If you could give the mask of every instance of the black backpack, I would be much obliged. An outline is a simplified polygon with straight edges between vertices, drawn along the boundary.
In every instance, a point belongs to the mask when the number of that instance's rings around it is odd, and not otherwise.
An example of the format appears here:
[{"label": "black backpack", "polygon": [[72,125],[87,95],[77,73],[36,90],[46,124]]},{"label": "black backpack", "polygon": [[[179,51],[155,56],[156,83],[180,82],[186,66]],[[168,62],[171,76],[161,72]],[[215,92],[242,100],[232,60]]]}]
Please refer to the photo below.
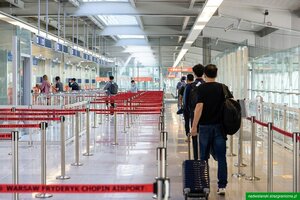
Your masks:
[{"label": "black backpack", "polygon": [[232,135],[236,133],[240,128],[241,124],[241,108],[240,104],[236,101],[230,98],[230,97],[227,90],[225,85],[223,84],[222,83],[222,87],[225,98],[223,105],[222,112],[222,122],[224,133],[227,135]]},{"label": "black backpack", "polygon": [[112,82],[110,86],[110,93],[113,94],[117,94],[118,92],[118,85],[114,82]]},{"label": "black backpack", "polygon": [[202,84],[206,82],[204,80],[200,79],[200,81],[196,83],[196,82],[191,83],[190,86],[191,87],[189,97],[189,107],[190,111],[192,111],[193,112],[196,106],[198,99],[198,87]]}]

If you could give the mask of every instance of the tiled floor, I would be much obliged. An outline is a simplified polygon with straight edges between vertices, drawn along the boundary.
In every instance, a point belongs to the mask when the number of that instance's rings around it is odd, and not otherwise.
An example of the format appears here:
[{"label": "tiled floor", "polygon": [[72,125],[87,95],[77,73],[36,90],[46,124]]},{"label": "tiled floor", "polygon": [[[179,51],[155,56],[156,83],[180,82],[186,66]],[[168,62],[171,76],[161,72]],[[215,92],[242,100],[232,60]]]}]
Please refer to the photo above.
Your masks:
[{"label": "tiled floor", "polygon": [[[66,174],[72,178],[64,181],[56,181],[55,177],[60,174],[60,153],[58,131],[57,125],[54,125],[49,133],[48,141],[53,141],[47,147],[47,183],[105,184],[118,183],[153,183],[157,174],[156,155],[156,149],[159,143],[158,116],[140,116],[129,129],[127,133],[122,133],[123,127],[121,119],[118,126],[118,146],[111,145],[114,139],[113,126],[113,120],[103,120],[103,124],[95,129],[91,128],[91,146],[94,156],[88,157],[81,156],[85,151],[85,134],[81,138],[81,149],[80,160],[84,165],[80,167],[74,167],[70,165],[74,160],[74,147],[73,142],[69,142],[66,147]],[[228,157],[228,166],[229,182],[226,195],[223,197],[216,195],[217,180],[216,177],[217,162],[210,160],[211,190],[210,199],[225,199],[229,200],[241,199],[245,199],[245,192],[250,191],[266,191],[267,181],[266,172],[267,174],[267,145],[263,139],[256,144],[256,175],[262,179],[256,182],[247,182],[244,178],[238,179],[230,176],[237,172],[237,168],[232,165],[237,162],[237,157]],[[183,199],[182,190],[182,178],[181,165],[183,160],[187,159],[187,145],[184,141],[183,121],[181,116],[176,115],[176,103],[167,103],[166,124],[166,129],[169,133],[167,162],[168,162],[167,174],[171,180],[171,199],[177,200]],[[38,143],[34,143],[32,147],[28,146],[27,142],[21,142],[20,147],[20,183],[40,183],[40,147]],[[274,145],[274,191],[292,191],[292,153],[278,145]],[[122,199],[134,199],[139,200],[148,199],[152,199],[152,194],[72,194],[66,195],[62,194],[56,194],[50,199],[57,200],[64,200],[68,199],[77,200]],[[11,183],[11,165],[10,146],[9,142],[0,142],[0,183]],[[249,175],[250,169],[249,163],[251,150],[249,141],[245,141],[244,150],[244,162],[249,166],[242,168],[243,172]],[[34,199],[34,194],[20,194],[20,199],[25,200]],[[11,199],[11,194],[0,194],[0,200],[6,200]],[[237,153],[237,138],[235,135],[234,140],[234,152]],[[34,140],[38,140],[38,136],[35,132],[33,135]],[[28,136],[24,136],[23,139],[28,139]],[[69,126],[67,130],[73,130]],[[246,121],[244,125],[248,127]]]}]

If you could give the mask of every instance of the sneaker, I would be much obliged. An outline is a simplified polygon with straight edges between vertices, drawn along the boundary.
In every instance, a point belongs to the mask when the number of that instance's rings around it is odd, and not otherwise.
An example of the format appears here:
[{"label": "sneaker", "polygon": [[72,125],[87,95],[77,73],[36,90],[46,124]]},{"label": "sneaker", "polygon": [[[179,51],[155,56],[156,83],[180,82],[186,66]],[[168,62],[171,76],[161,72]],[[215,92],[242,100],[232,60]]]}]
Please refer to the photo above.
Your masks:
[{"label": "sneaker", "polygon": [[217,193],[219,195],[225,195],[226,189],[224,188],[218,188]]}]

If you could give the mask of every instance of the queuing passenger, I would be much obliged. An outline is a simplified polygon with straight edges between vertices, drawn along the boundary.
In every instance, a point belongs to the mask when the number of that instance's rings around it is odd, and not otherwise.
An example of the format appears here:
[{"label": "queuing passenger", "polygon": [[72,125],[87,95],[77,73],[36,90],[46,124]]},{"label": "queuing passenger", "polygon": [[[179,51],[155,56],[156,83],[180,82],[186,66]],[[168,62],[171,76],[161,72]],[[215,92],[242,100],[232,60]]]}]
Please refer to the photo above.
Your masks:
[{"label": "queuing passenger", "polygon": [[[186,77],[184,76],[182,76],[180,80],[177,84],[176,86],[176,90],[178,101],[178,105],[177,103],[178,109],[177,114],[182,114],[182,93],[183,95],[181,88],[182,90],[182,87],[185,87],[186,83],[186,81],[185,83]],[[181,94],[180,95],[180,91],[181,89]]]},{"label": "queuing passenger", "polygon": [[42,84],[40,88],[42,94],[46,94],[47,96],[47,105],[50,105],[50,96],[47,94],[50,94],[50,90],[51,86],[50,81],[49,83],[47,75],[45,75],[41,78],[43,79]]},{"label": "queuing passenger", "polygon": [[[223,92],[222,85],[216,81],[217,73],[217,69],[216,65],[210,64],[205,67],[204,71],[204,75],[206,83],[200,85],[198,89],[198,101],[194,113],[195,114],[191,131],[192,135],[195,136],[199,133],[200,150],[200,160],[208,160],[211,148],[214,152],[218,162],[218,187],[217,194],[224,195],[226,190],[227,182],[228,184],[227,177],[228,177],[227,172],[226,149],[226,140],[222,132],[221,120],[221,116],[222,106],[225,99]],[[227,86],[228,94],[231,94]],[[199,132],[197,130],[199,123]],[[233,98],[232,94],[230,98]]]},{"label": "queuing passenger", "polygon": [[[192,74],[188,74],[187,77],[187,83],[184,89],[183,96],[183,114],[185,122],[185,126],[186,136],[190,137],[189,136],[190,132],[190,127],[192,122],[191,117],[191,112],[189,108],[189,104],[190,98],[189,98],[191,86],[191,82],[192,84],[194,80],[194,76]],[[195,152],[194,153],[195,155]]]},{"label": "queuing passenger", "polygon": [[[109,76],[109,80],[106,84],[104,88],[105,91],[108,97],[116,95],[118,92],[118,86],[114,81],[114,76]],[[111,107],[115,107],[115,103],[114,105],[113,101],[111,101]],[[108,103],[105,104],[108,106]]]},{"label": "queuing passenger", "polygon": [[63,92],[63,85],[61,81],[60,82],[60,78],[61,77],[57,76],[55,78],[56,83],[54,89],[56,92]]},{"label": "queuing passenger", "polygon": [[[186,95],[189,99],[187,102],[187,109],[189,110],[190,114],[191,123],[193,122],[194,116],[194,112],[198,99],[198,89],[197,89],[200,85],[201,84],[205,82],[202,77],[204,72],[204,66],[201,64],[196,64],[192,69],[194,74],[196,78],[194,82],[191,84],[190,85],[189,90],[187,90],[187,94]],[[197,160],[198,158],[198,139],[197,134],[196,136],[192,136],[193,150],[194,159]]]},{"label": "queuing passenger", "polygon": [[134,80],[131,80],[131,87],[130,91],[133,93],[137,93],[138,89]]},{"label": "queuing passenger", "polygon": [[79,90],[79,86],[78,83],[77,83],[75,78],[72,78],[69,82],[69,87],[73,90],[71,91],[75,91]]}]

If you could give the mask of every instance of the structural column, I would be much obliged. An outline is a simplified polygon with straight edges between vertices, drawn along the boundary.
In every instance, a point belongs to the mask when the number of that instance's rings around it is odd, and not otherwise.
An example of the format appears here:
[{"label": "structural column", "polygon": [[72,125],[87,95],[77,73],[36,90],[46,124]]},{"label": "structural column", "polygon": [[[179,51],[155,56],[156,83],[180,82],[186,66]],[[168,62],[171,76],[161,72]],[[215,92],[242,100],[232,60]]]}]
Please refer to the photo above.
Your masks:
[{"label": "structural column", "polygon": [[203,40],[203,45],[202,43],[203,51],[203,64],[204,66],[211,63],[211,46],[209,44],[211,43],[211,39],[206,37],[204,37]]}]

